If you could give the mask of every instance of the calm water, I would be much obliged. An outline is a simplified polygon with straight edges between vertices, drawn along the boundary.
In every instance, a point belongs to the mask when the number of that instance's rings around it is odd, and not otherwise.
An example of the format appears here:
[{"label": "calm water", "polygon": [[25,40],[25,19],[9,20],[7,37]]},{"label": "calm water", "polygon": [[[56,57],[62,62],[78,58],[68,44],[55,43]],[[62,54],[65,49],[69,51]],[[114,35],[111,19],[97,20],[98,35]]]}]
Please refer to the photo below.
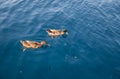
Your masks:
[{"label": "calm water", "polygon": [[[120,0],[0,0],[0,79],[120,79]],[[48,41],[51,45],[50,47],[45,47],[37,49],[30,49],[25,52],[22,51],[22,46],[19,41],[21,40],[29,40],[40,41],[44,40]],[[69,35],[66,37],[61,36],[57,38],[53,39],[50,38],[44,30],[51,28],[61,29],[65,28],[69,31]]]}]

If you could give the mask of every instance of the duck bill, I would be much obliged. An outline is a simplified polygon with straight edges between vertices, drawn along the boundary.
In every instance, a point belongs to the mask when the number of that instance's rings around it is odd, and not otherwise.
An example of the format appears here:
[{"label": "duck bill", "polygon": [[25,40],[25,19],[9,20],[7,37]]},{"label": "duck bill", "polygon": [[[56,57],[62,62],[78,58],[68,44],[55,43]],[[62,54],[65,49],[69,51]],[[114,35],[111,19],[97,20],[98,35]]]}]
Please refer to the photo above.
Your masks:
[{"label": "duck bill", "polygon": [[50,44],[48,43],[45,45],[50,46]]},{"label": "duck bill", "polygon": [[46,44],[49,46],[50,46],[50,44]]},{"label": "duck bill", "polygon": [[65,34],[68,35],[70,33],[66,32]]}]

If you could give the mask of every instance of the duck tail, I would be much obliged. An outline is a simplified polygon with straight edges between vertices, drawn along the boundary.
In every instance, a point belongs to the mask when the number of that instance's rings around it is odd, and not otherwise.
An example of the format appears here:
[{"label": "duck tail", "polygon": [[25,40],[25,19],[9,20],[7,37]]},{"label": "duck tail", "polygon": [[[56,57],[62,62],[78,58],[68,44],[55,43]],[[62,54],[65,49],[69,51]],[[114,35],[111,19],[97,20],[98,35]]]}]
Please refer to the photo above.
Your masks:
[{"label": "duck tail", "polygon": [[21,43],[24,41],[20,40],[20,44]]},{"label": "duck tail", "polygon": [[49,29],[46,30],[47,32],[51,32],[51,30]]},{"label": "duck tail", "polygon": [[25,52],[27,48],[23,48],[23,52]]}]

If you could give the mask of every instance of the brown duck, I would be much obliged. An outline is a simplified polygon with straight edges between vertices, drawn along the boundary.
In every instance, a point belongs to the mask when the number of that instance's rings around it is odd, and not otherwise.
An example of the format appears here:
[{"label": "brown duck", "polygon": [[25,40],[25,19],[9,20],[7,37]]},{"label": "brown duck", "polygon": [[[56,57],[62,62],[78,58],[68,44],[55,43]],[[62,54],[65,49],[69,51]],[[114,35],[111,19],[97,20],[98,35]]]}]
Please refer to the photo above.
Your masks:
[{"label": "brown duck", "polygon": [[61,30],[53,29],[49,29],[45,32],[47,32],[49,36],[53,38],[58,36],[66,34],[67,36],[68,34],[68,33],[66,29]]},{"label": "brown duck", "polygon": [[47,45],[49,44],[45,41],[43,41],[39,42],[26,40],[27,41],[20,41],[23,46],[23,51],[24,51],[29,48],[33,48],[34,49],[42,47],[43,45]]}]

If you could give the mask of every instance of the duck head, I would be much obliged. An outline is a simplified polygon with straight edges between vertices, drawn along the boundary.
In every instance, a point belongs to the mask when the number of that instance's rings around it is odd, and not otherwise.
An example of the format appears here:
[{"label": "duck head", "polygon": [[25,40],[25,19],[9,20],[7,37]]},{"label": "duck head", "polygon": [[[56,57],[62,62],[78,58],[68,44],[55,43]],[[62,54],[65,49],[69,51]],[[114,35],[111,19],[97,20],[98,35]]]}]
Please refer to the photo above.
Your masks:
[{"label": "duck head", "polygon": [[63,34],[67,34],[68,36],[68,32],[67,29],[64,29],[61,31],[65,33]]},{"label": "duck head", "polygon": [[44,41],[41,41],[40,44],[43,45],[48,45],[48,42]]}]

